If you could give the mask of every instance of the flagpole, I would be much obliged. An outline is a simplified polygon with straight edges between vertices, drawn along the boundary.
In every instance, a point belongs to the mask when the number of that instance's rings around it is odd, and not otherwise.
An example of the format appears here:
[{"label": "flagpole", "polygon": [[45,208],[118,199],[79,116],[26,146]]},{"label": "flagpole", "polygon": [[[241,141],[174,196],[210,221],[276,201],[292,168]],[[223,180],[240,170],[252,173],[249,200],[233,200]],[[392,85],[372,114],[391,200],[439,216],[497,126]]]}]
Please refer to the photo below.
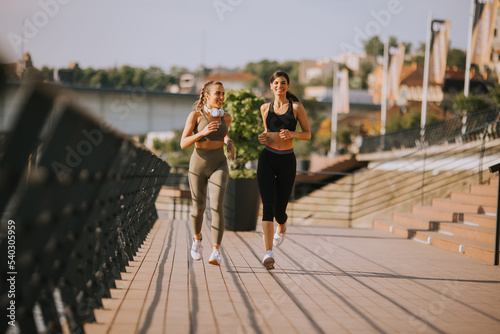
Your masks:
[{"label": "flagpole", "polygon": [[387,109],[387,103],[388,69],[388,64],[389,44],[388,39],[384,44],[383,67],[382,89],[381,110],[381,126],[380,130],[381,138],[380,149],[383,150],[385,145],[386,121]]},{"label": "flagpole", "polygon": [[466,65],[464,83],[464,95],[467,97],[469,93],[470,87],[470,78],[471,60],[471,56],[472,50],[471,50],[473,27],[474,16],[475,4],[475,0],[470,0],[469,20],[468,37],[467,46],[466,61]]},{"label": "flagpole", "polygon": [[329,157],[335,157],[336,155],[337,142],[336,141],[337,130],[338,114],[338,85],[338,63],[334,62],[333,65],[333,80],[332,103],[332,109],[331,132],[331,139]]},{"label": "flagpole", "polygon": [[432,21],[432,12],[429,12],[428,16],[427,29],[426,43],[425,54],[425,58],[423,78],[422,97],[421,120],[421,141],[423,141],[425,130],[426,119],[427,109],[427,96],[429,80],[430,51],[431,45],[430,46],[431,41]]}]

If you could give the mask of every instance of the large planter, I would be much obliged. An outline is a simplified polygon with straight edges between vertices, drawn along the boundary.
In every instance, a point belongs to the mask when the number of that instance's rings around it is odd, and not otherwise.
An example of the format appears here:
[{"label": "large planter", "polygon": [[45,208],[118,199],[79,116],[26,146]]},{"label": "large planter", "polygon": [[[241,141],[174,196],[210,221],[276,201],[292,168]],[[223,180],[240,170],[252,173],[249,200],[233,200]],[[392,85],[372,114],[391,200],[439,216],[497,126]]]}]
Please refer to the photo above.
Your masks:
[{"label": "large planter", "polygon": [[254,179],[229,179],[224,204],[225,228],[231,231],[255,231],[256,229],[259,214],[260,202],[260,196],[257,183],[257,179],[253,178]]},{"label": "large planter", "polygon": [[297,159],[297,171],[300,171],[305,172],[309,171],[310,165],[310,160],[301,159]]}]

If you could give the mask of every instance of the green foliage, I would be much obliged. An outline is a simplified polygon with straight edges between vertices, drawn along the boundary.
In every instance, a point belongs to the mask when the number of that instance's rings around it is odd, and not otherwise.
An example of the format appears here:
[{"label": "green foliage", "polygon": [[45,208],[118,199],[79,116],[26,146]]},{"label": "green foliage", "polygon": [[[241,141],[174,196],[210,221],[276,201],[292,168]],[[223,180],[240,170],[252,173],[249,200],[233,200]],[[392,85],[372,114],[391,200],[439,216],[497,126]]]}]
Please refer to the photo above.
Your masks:
[{"label": "green foliage", "polygon": [[286,72],[290,76],[291,86],[290,91],[296,95],[300,98],[303,94],[303,87],[299,83],[299,69],[300,63],[296,61],[288,61],[281,63],[265,59],[258,62],[251,62],[246,65],[244,69],[245,72],[248,72],[253,74],[261,79],[267,89],[269,89],[269,81],[272,74],[277,70],[281,70]]},{"label": "green foliage", "polygon": [[[398,130],[410,128],[420,126],[421,120],[421,110],[413,109],[404,114],[399,114],[391,116],[388,120],[386,124],[386,132],[393,132]],[[428,124],[439,120],[438,116],[433,113],[426,113],[426,124]]]},{"label": "green foliage", "polygon": [[246,169],[230,170],[230,178],[234,179],[243,178],[247,179],[252,178],[256,178],[257,174],[256,170],[252,169],[250,169],[244,168]]},{"label": "green foliage", "polygon": [[495,85],[490,87],[488,87],[488,91],[490,95],[490,96],[497,105],[500,105],[500,85],[498,84]]},{"label": "green foliage", "polygon": [[[260,111],[260,106],[265,103],[265,99],[258,97],[248,90],[230,90],[226,92],[226,98],[222,108],[233,117],[229,130],[229,134],[234,143],[236,153],[231,168],[237,171],[245,169],[246,163],[257,159],[260,152],[260,144],[258,140],[258,135],[264,131]],[[239,172],[242,173],[249,173],[247,172]]]},{"label": "green foliage", "polygon": [[276,61],[272,61],[265,59],[256,63],[252,62],[248,63],[244,69],[245,72],[251,73],[262,79],[265,84],[268,84],[270,76],[279,68],[279,63]]},{"label": "green foliage", "polygon": [[[464,114],[473,113],[492,107],[493,102],[489,96],[485,94],[478,94],[476,95],[470,94],[466,97],[463,93],[456,95],[453,99],[453,110],[460,113]],[[490,90],[490,94],[492,94],[494,100],[499,97],[495,97]]]},{"label": "green foliage", "polygon": [[313,149],[313,142],[309,140],[296,140],[294,143],[294,151],[297,157],[300,158],[307,158],[311,153]]},{"label": "green foliage", "polygon": [[40,72],[42,76],[45,81],[53,81],[54,75],[54,69],[52,68],[48,68],[47,66],[43,66]]},{"label": "green foliage", "polygon": [[337,129],[336,139],[339,144],[343,144],[347,145],[351,144],[351,137],[352,131],[350,128],[346,127],[339,127],[338,131]]},{"label": "green foliage", "polygon": [[359,76],[361,79],[361,88],[364,89],[368,88],[368,78],[369,74],[373,71],[374,67],[372,63],[368,62],[365,61],[360,64]]},{"label": "green foliage", "polygon": [[377,56],[378,55],[383,55],[384,49],[384,45],[383,43],[378,36],[374,36],[368,40],[364,42],[364,48],[366,53],[369,54]]},{"label": "green foliage", "polygon": [[456,67],[461,70],[465,70],[466,64],[466,53],[462,50],[457,49],[453,49],[448,51],[446,65],[450,67]]}]

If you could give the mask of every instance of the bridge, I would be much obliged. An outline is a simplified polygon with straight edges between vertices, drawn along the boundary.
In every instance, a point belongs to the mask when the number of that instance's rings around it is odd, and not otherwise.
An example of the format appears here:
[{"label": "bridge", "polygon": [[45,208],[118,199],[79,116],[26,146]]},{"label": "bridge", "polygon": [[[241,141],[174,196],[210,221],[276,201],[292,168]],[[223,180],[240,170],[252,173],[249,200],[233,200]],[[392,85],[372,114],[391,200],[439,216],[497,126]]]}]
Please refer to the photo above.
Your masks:
[{"label": "bridge", "polygon": [[[150,132],[168,132],[183,128],[189,112],[193,110],[193,104],[200,96],[192,94],[180,94],[146,91],[142,86],[129,90],[99,89],[71,87],[67,87],[64,98],[76,103],[91,114],[104,120],[123,133],[130,135],[144,135]],[[16,113],[26,96],[26,90],[19,85],[9,84],[0,100],[0,132],[6,132],[14,120]]]}]

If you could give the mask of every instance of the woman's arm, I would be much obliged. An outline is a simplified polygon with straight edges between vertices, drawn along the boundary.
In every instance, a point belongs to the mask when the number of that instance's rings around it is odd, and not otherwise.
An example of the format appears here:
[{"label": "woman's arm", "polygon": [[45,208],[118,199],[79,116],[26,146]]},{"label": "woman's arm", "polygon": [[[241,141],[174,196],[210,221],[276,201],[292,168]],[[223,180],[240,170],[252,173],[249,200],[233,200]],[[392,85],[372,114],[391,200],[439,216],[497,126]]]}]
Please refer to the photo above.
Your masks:
[{"label": "woman's arm", "polygon": [[261,144],[266,144],[266,143],[268,139],[266,119],[269,108],[269,104],[267,103],[265,104],[263,104],[260,109],[264,127],[264,132],[260,134],[259,133],[258,139]]},{"label": "woman's arm", "polygon": [[194,111],[189,114],[181,137],[180,146],[183,150],[184,149],[196,143],[200,139],[205,136],[217,130],[218,126],[218,122],[214,121],[209,123],[205,128],[196,134],[192,134],[197,123],[198,112]]},{"label": "woman's arm", "polygon": [[[234,144],[232,140],[229,135],[229,131],[224,138],[224,142],[227,146],[227,151],[229,154],[229,158],[232,159],[234,158],[235,151]],[[227,125],[227,129],[228,127],[228,130],[232,120],[232,116],[229,114],[224,114],[224,116],[223,117]]]},{"label": "woman's arm", "polygon": [[310,128],[305,110],[303,106],[300,102],[293,102],[293,109],[297,116],[297,120],[300,125],[302,132],[291,131],[284,129],[280,131],[280,138],[285,139],[289,139],[293,138],[301,140],[310,140],[311,138]]}]

